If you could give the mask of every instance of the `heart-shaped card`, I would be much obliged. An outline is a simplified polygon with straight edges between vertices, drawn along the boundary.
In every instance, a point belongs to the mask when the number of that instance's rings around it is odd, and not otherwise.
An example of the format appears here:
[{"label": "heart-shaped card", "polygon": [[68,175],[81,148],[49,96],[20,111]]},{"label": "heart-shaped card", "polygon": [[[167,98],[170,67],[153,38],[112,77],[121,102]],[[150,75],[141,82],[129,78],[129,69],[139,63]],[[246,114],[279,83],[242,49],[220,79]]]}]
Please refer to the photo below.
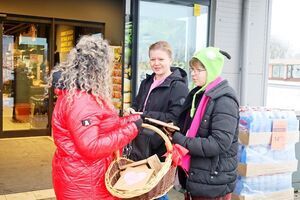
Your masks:
[{"label": "heart-shaped card", "polygon": [[143,187],[150,179],[154,172],[154,169],[150,169],[146,166],[148,165],[139,165],[141,166],[133,167],[129,167],[124,171],[122,172],[120,177],[119,179],[113,187],[119,190],[133,190],[143,188]]}]

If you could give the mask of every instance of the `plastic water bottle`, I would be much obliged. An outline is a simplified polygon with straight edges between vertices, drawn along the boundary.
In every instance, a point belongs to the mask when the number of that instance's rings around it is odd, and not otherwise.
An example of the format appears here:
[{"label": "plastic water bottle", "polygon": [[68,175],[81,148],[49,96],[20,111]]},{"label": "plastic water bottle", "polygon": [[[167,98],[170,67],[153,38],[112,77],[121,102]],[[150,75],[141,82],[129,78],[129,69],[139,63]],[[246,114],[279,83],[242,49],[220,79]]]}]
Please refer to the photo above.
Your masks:
[{"label": "plastic water bottle", "polygon": [[299,127],[299,121],[297,119],[296,115],[294,111],[288,110],[290,111],[286,111],[285,114],[286,114],[285,116],[288,121],[288,132],[293,132],[298,131]]},{"label": "plastic water bottle", "polygon": [[262,111],[262,115],[265,122],[264,130],[262,131],[267,132],[271,132],[272,128],[272,118],[271,120],[272,116],[272,112],[270,110],[266,109],[265,109]]},{"label": "plastic water bottle", "polygon": [[251,177],[253,185],[252,186],[250,189],[251,189],[251,194],[254,194],[258,192],[260,187],[261,181],[259,176],[255,177]]},{"label": "plastic water bottle", "polygon": [[243,149],[244,151],[244,145],[239,144],[238,147],[238,161],[242,163],[246,163],[244,161],[243,155],[244,157],[243,153],[244,155]]},{"label": "plastic water bottle", "polygon": [[244,181],[243,183],[241,176],[238,176],[236,186],[234,190],[234,193],[238,195],[242,195],[241,194],[243,191],[243,185]]},{"label": "plastic water bottle", "polygon": [[257,110],[253,111],[253,120],[254,118],[252,126],[253,128],[253,132],[263,132],[264,128],[264,123],[265,123],[263,119],[263,117],[261,111]]},{"label": "plastic water bottle", "polygon": [[240,115],[239,126],[240,130],[249,132],[250,133],[252,131],[251,128],[252,123],[253,125],[253,120],[252,111],[250,109],[246,108],[242,109],[241,108]]},{"label": "plastic water bottle", "polygon": [[275,186],[274,190],[282,190],[285,186],[284,185],[286,184],[284,178],[285,178],[284,174],[277,174],[276,176],[279,178],[277,179],[281,181],[277,181]]},{"label": "plastic water bottle", "polygon": [[280,177],[276,174],[272,175],[270,175],[270,181],[269,190],[267,191],[272,192],[277,191],[277,186],[279,181],[280,183]]},{"label": "plastic water bottle", "polygon": [[255,184],[256,183],[254,183],[252,178],[243,177],[243,189],[241,193],[244,195],[252,194],[253,192],[253,188]]}]

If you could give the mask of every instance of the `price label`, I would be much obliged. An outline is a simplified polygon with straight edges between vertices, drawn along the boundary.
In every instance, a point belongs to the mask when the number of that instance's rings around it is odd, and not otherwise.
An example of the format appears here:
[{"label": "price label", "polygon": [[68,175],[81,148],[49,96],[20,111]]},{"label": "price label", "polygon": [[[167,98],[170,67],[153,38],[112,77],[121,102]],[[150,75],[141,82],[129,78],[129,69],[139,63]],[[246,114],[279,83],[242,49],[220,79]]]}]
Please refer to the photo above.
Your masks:
[{"label": "price label", "polygon": [[287,141],[287,120],[273,120],[272,131],[271,145],[271,149],[277,150],[281,150],[284,149],[285,146]]},{"label": "price label", "polygon": [[271,149],[277,150],[281,150],[284,149],[285,146],[287,141],[287,133],[285,132],[274,132],[272,133],[271,144]]}]

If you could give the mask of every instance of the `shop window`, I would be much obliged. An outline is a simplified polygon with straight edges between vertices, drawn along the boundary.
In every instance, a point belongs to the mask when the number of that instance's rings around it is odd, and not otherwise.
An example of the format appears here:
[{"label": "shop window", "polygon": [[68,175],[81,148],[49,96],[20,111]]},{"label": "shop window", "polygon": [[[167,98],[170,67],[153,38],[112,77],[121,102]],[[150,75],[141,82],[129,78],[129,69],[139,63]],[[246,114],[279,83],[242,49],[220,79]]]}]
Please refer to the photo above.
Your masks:
[{"label": "shop window", "polygon": [[[188,61],[196,51],[206,46],[207,45],[208,31],[208,15],[209,11],[208,6],[197,4],[197,9],[195,8],[195,3],[190,6],[186,4],[180,5],[180,2],[175,1],[179,4],[164,3],[166,1],[149,2],[151,1],[140,1],[140,6],[138,32],[138,70],[137,85],[145,78],[146,74],[152,72],[149,65],[148,50],[149,46],[153,43],[161,40],[165,40],[171,45],[173,52],[173,62],[172,66],[183,68],[188,72],[189,68],[188,65]],[[162,12],[153,12],[153,10],[159,10]],[[197,10],[200,12],[195,12]]]},{"label": "shop window", "polygon": [[50,69],[50,55],[54,54],[54,58],[53,65],[65,61],[68,54],[75,45],[80,36],[88,34],[104,34],[104,24],[100,23],[88,23],[76,21],[60,20],[55,20],[54,51],[50,53],[50,41],[51,25],[50,21],[42,23],[30,23],[20,18],[19,23],[13,19],[3,22],[2,47],[2,61],[3,65],[2,70],[3,75],[2,80],[3,90],[2,94],[3,104],[3,116],[2,121],[3,127],[3,131],[30,130],[35,129],[49,129],[48,111],[52,107],[49,103],[49,98],[45,94],[45,90]]},{"label": "shop window", "polygon": [[292,68],[292,78],[300,79],[300,65],[293,65]]},{"label": "shop window", "polygon": [[31,129],[46,129],[48,124],[48,108],[44,101],[44,95],[48,72],[49,72],[49,39],[50,25],[29,23],[5,22],[3,25],[3,79],[3,131]]},{"label": "shop window", "polygon": [[272,70],[272,78],[274,78],[285,79],[286,77],[286,69],[284,65],[273,65]]},{"label": "shop window", "polygon": [[55,57],[54,63],[57,64],[57,63],[65,61],[69,52],[73,48],[80,37],[80,36],[90,34],[103,34],[103,27],[99,25],[98,27],[85,27],[73,25],[69,25],[68,23],[64,24],[59,24],[55,26],[56,28],[56,37],[55,50],[54,59]]},{"label": "shop window", "polygon": [[292,77],[292,65],[287,65],[287,79],[291,79]]}]

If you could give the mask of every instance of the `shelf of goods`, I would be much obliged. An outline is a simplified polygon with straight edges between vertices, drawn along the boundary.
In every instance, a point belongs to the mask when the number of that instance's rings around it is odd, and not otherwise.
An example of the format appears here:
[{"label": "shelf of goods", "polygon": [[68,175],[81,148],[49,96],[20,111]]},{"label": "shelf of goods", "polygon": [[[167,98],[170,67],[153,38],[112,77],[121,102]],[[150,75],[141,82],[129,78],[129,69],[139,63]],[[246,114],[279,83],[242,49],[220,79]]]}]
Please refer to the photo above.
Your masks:
[{"label": "shelf of goods", "polygon": [[114,105],[116,109],[120,111],[122,108],[122,64],[121,60],[122,56],[122,47],[120,46],[111,46],[111,47],[113,51],[114,57],[112,73],[112,100]]}]

